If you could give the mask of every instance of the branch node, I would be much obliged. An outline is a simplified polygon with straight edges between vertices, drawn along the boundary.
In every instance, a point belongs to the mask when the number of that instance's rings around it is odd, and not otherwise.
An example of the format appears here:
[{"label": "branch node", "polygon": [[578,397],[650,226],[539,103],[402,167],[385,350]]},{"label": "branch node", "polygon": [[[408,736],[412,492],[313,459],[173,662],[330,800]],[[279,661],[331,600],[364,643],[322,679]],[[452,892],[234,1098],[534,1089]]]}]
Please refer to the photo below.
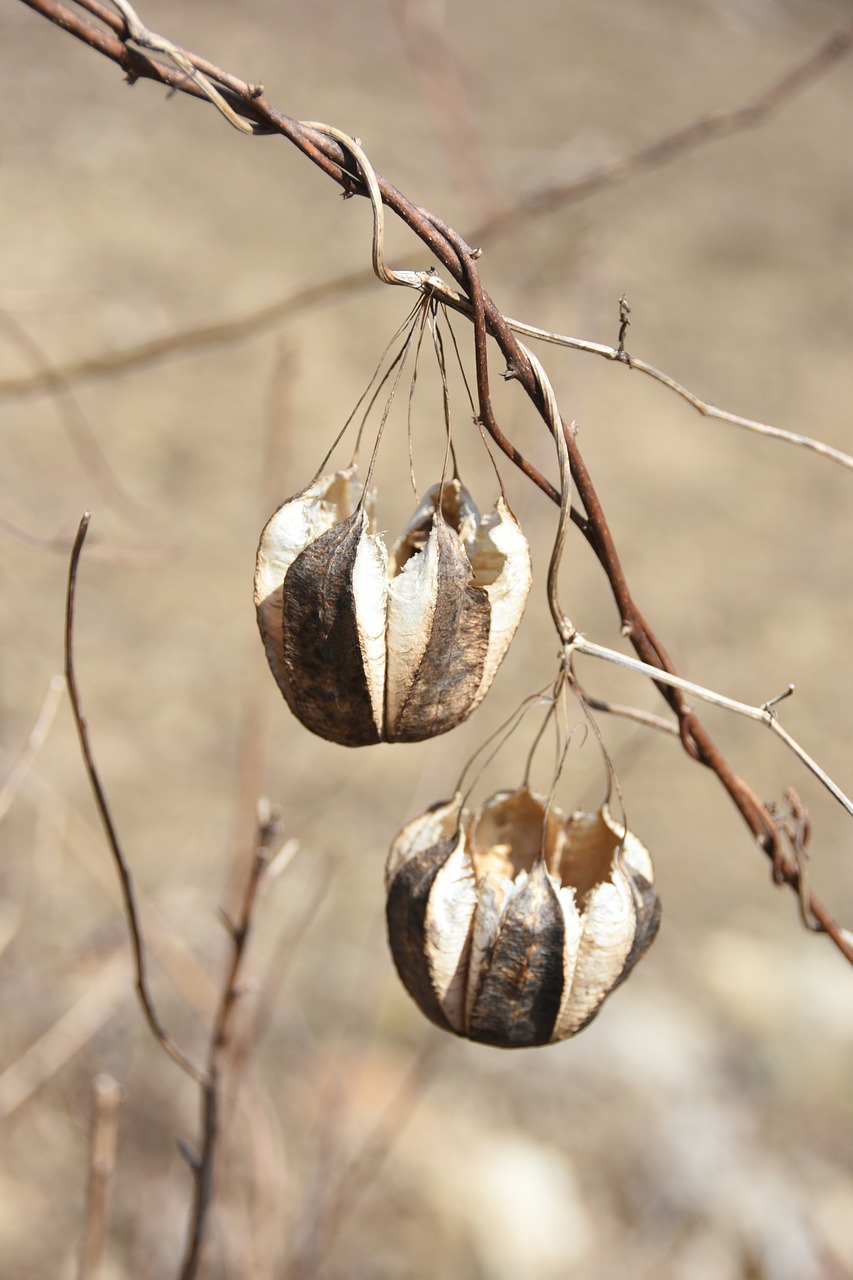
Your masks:
[{"label": "branch node", "polygon": [[761,710],[769,713],[775,717],[775,713],[772,710],[776,705],[793,694],[795,690],[795,685],[791,682],[785,690],[775,696],[767,701],[761,704]]},{"label": "branch node", "polygon": [[625,352],[624,343],[627,330],[631,323],[629,318],[631,309],[627,301],[626,295],[623,293],[619,300],[619,321],[620,325],[619,329],[618,340],[616,348],[617,358],[621,359],[626,358],[630,366],[630,359]]}]

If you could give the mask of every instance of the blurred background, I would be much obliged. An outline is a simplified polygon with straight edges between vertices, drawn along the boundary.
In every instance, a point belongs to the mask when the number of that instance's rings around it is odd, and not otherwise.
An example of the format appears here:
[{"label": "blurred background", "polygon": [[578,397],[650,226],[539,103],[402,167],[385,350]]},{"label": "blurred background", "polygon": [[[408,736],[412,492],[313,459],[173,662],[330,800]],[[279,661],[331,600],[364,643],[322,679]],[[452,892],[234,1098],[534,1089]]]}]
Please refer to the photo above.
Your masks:
[{"label": "blurred background", "polygon": [[[218,906],[234,906],[249,863],[256,797],[269,796],[301,850],[259,904],[247,967],[239,1090],[231,1091],[206,1276],[509,1280],[853,1276],[853,982],[840,954],[807,931],[715,779],[688,761],[675,741],[618,721],[603,723],[633,828],[653,852],[665,915],[659,939],[638,970],[576,1042],[514,1054],[466,1044],[431,1028],[397,982],[384,940],[383,857],[400,825],[451,792],[464,761],[525,696],[554,677],[557,652],[543,590],[555,510],[502,461],[507,494],[533,545],[537,581],[521,628],[487,702],[465,726],[433,744],[349,751],[312,737],[291,716],[270,677],[256,631],[251,590],[257,535],[271,510],[307,482],[362,392],[411,299],[368,279],[304,296],[369,266],[370,216],[280,138],[242,138],[212,110],[146,82],[127,88],[118,69],[20,5],[3,14],[0,278],[1,561],[0,812],[0,1275],[75,1276],[84,1219],[94,1078],[108,1072],[123,1089],[103,1280],[176,1275],[189,1213],[192,1180],[177,1143],[198,1143],[198,1091],[153,1043],[138,1007],[117,883],[84,772],[67,699],[58,693],[68,548],[82,510],[93,512],[78,588],[77,666],[96,756],[138,889],[162,1020],[194,1058],[202,1059],[229,952]],[[853,87],[850,56],[764,122],[586,199],[490,232],[487,222],[531,191],[573,179],[707,113],[748,101],[852,17],[842,0],[578,0],[277,4],[149,0],[139,12],[148,26],[254,83],[287,115],[328,122],[358,137],[379,172],[466,235],[483,226],[482,281],[506,314],[596,342],[616,343],[620,294],[633,308],[626,346],[714,404],[851,450]],[[658,384],[587,354],[542,349],[565,416],[574,419],[637,600],[685,676],[755,704],[796,683],[783,723],[850,790],[851,474],[804,451],[703,418]],[[732,764],[769,801],[794,784],[813,814],[811,882],[837,918],[853,921],[850,825],[839,808],[762,728],[708,708],[701,715]],[[619,644],[617,613],[590,553],[575,535],[566,554],[562,593],[577,625],[600,643]],[[392,413],[378,468],[379,523],[391,538],[410,513],[404,396]],[[439,382],[425,357],[412,409],[418,486],[437,479],[443,428]],[[495,405],[504,431],[553,477],[548,437],[494,356]],[[464,477],[483,508],[498,491],[457,377],[452,403]],[[564,810],[599,804],[604,784],[595,745],[577,739],[559,789]],[[651,687],[585,663],[589,690],[659,711]],[[532,731],[524,728],[487,770],[481,792],[518,785]],[[252,317],[209,340],[142,361],[144,344]],[[389,226],[389,257],[400,266],[431,265],[412,236]],[[21,390],[21,379],[92,360],[98,367],[44,391]],[[56,713],[38,750],[19,758],[42,708]],[[455,327],[470,372],[468,333]]]}]

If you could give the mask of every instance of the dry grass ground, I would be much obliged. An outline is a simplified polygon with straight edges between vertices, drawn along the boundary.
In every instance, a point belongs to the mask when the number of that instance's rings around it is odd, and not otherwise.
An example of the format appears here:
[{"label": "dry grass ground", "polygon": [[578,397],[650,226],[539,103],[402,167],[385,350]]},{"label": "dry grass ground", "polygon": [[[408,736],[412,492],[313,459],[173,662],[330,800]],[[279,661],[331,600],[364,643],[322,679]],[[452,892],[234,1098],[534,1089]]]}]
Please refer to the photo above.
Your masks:
[{"label": "dry grass ground", "polygon": [[[665,915],[660,938],[638,971],[577,1042],[509,1055],[444,1038],[424,1022],[394,975],[384,941],[382,867],[387,844],[402,822],[447,793],[463,760],[521,698],[552,675],[555,649],[542,587],[554,512],[506,467],[509,496],[533,543],[538,583],[521,630],[486,705],[460,731],[433,744],[351,752],[311,738],[288,713],[266,671],[250,598],[257,533],[272,507],[307,481],[365,384],[408,299],[375,285],[253,336],[76,385],[76,402],[115,478],[108,483],[75,441],[61,398],[3,398],[0,516],[43,546],[0,529],[0,749],[7,774],[60,664],[67,545],[83,508],[94,513],[79,586],[78,665],[97,756],[143,901],[156,993],[172,1032],[199,1056],[227,946],[215,907],[232,899],[246,862],[255,795],[271,796],[303,851],[262,904],[249,970],[275,987],[268,1024],[232,1110],[208,1276],[397,1280],[803,1279],[853,1275],[853,984],[841,957],[798,925],[794,896],[770,886],[768,869],[714,780],[690,765],[673,742],[607,724],[634,828],[654,852]],[[407,49],[394,4],[147,3],[141,12],[147,24],[265,87],[269,101],[293,116],[328,121],[356,135],[389,180],[465,233],[503,200],[610,159],[702,113],[747,99],[849,17],[842,0],[470,1],[439,18],[463,74],[465,154],[457,154],[435,101],[437,44],[420,35]],[[0,308],[0,377],[32,369],[21,328],[58,364],[250,311],[305,286],[366,266],[370,217],[279,139],[244,140],[210,110],[146,84],[127,89],[116,69],[20,5],[3,14]],[[633,305],[629,348],[721,406],[852,449],[853,78],[849,59],[765,124],[484,245],[483,282],[506,313],[598,341],[615,341],[620,293]],[[191,1185],[176,1142],[197,1137],[197,1093],[150,1040],[136,1003],[115,882],[65,702],[0,830],[0,1275],[18,1280],[73,1275],[82,1228],[92,1078],[109,1071],[124,1088],[104,1280],[159,1280],[177,1273]],[[851,475],[803,452],[706,421],[636,373],[554,348],[544,353],[565,414],[576,419],[635,594],[686,676],[756,703],[797,682],[784,722],[850,790]],[[759,728],[711,711],[705,719],[736,766],[767,799],[794,781],[814,813],[813,882],[841,919],[853,919],[850,828],[840,811]],[[615,643],[616,613],[590,555],[573,538],[563,588],[577,623],[594,639]],[[397,416],[379,468],[384,528],[406,517],[404,416]],[[554,474],[544,433],[513,388],[500,389],[497,408],[506,431]],[[416,401],[419,484],[432,483],[441,401],[426,375]],[[601,781],[591,743],[572,754],[561,803],[596,803]],[[654,709],[653,690],[586,666],[587,683]],[[495,486],[472,432],[464,469],[485,504]],[[525,747],[493,765],[486,786],[514,786]],[[392,258],[427,266],[416,244],[391,227]]]}]

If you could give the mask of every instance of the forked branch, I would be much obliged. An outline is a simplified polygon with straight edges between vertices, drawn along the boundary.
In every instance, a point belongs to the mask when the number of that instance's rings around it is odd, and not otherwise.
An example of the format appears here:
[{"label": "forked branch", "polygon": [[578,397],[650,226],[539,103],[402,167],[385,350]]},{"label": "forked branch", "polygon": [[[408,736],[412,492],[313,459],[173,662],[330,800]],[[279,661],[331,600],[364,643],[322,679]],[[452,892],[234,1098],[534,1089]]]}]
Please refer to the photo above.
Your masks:
[{"label": "forked branch", "polygon": [[238,919],[226,922],[231,940],[231,955],[214,1020],[205,1070],[195,1065],[166,1031],[157,1012],[147,977],[146,951],[133,880],[118,837],[105,792],[95,764],[77,682],[74,663],[74,612],[78,567],[91,516],[86,512],[80,521],[69,564],[65,633],[65,662],[66,678],[82,752],[96,803],[119,876],[136,967],[136,987],[147,1022],[159,1044],[174,1062],[201,1087],[202,1113],[202,1138],[199,1155],[191,1159],[195,1188],[186,1251],[181,1274],[182,1280],[193,1280],[198,1273],[208,1214],[213,1198],[216,1160],[221,1134],[221,1098],[237,1006],[242,989],[242,971],[256,903],[264,881],[277,875],[288,863],[294,849],[288,844],[271,863],[272,847],[280,828],[279,819],[263,801],[259,806],[257,840]]}]

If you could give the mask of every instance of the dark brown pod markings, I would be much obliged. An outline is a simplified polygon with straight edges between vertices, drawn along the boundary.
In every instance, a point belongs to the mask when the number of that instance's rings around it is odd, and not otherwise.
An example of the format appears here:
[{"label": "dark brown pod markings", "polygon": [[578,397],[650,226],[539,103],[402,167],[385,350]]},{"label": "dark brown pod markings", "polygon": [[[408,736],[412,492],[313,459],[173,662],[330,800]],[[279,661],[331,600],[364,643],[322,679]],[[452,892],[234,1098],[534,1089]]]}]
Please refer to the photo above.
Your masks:
[{"label": "dark brown pod markings", "polygon": [[320,479],[277,510],[262,533],[255,574],[255,604],[269,665],[289,706],[309,729],[342,745],[357,746],[382,741],[418,741],[447,731],[468,717],[486,694],[519,622],[530,586],[530,559],[525,538],[502,498],[489,516],[481,518],[464,488],[456,480],[428,492],[390,557],[371,525],[354,468]]},{"label": "dark brown pod markings", "polygon": [[625,977],[653,940],[660,920],[650,855],[640,841],[614,823],[605,807],[596,814],[575,813],[568,819],[525,788],[496,794],[473,814],[463,811],[458,797],[410,822],[393,842],[386,869],[389,944],[401,979],[420,1007],[434,1023],[468,1038],[507,1048],[547,1044],[579,1032],[596,1014],[605,998]]},{"label": "dark brown pod markings", "polygon": [[[282,594],[282,662],[287,675],[288,701],[299,708],[299,716],[312,732],[353,747],[379,742],[358,636],[358,621],[353,590],[354,565],[362,530],[361,512],[357,512],[347,520],[321,535],[297,556],[287,574],[288,590]],[[346,716],[341,715],[341,704],[347,708]]]}]

